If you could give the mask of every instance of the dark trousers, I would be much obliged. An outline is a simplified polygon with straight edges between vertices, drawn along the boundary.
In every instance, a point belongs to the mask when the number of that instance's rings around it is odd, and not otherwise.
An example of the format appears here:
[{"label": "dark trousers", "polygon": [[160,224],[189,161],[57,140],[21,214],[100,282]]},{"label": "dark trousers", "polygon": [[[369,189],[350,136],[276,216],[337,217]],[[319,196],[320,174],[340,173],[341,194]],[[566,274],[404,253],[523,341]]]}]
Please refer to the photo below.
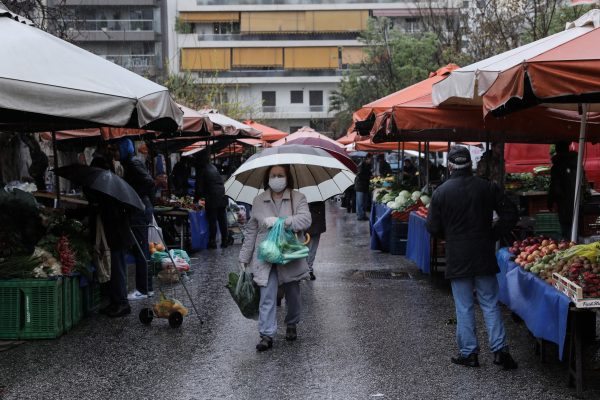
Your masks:
[{"label": "dark trousers", "polygon": [[[152,224],[153,207],[148,198],[146,196],[143,200],[146,206],[145,211],[137,211],[132,215],[131,220],[132,230],[139,247],[134,244],[133,249],[133,254],[135,259],[136,269],[136,288],[140,293],[147,294],[148,291],[152,291],[152,277],[148,270],[148,262],[150,255],[148,237],[148,225]],[[139,252],[141,247],[142,253]]]},{"label": "dark trousers", "polygon": [[128,305],[127,294],[126,267],[125,256],[125,251],[121,250],[111,250],[111,276],[109,284],[109,291],[110,303],[113,305]]},{"label": "dark trousers", "polygon": [[226,207],[221,207],[217,208],[206,208],[206,214],[209,226],[209,243],[216,243],[217,223],[221,234],[222,243],[226,243],[228,239],[228,231],[226,211]]}]

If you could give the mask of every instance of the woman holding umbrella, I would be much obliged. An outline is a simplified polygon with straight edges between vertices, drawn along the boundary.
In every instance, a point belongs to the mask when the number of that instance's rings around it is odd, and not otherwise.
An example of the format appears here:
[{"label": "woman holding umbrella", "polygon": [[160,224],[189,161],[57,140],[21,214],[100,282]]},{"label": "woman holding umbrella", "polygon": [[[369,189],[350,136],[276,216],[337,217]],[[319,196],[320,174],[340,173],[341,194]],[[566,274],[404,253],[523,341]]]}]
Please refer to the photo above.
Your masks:
[{"label": "woman holding umbrella", "polygon": [[272,264],[259,260],[257,256],[259,244],[266,238],[268,231],[275,223],[279,217],[285,218],[285,226],[296,232],[303,231],[309,228],[311,224],[311,215],[305,195],[293,189],[294,181],[291,171],[290,165],[274,165],[267,168],[263,177],[263,184],[264,192],[256,196],[253,202],[252,216],[247,225],[245,233],[245,239],[239,257],[239,261],[243,269],[250,268],[256,283],[260,288],[259,325],[260,342],[256,346],[257,351],[265,351],[271,348],[273,343],[273,338],[277,330],[276,303],[278,286],[282,285],[285,292],[287,311],[285,321],[287,325],[286,340],[293,341],[297,338],[296,326],[300,319],[301,308],[299,282],[309,276],[309,269],[306,259],[295,260],[283,265]]}]

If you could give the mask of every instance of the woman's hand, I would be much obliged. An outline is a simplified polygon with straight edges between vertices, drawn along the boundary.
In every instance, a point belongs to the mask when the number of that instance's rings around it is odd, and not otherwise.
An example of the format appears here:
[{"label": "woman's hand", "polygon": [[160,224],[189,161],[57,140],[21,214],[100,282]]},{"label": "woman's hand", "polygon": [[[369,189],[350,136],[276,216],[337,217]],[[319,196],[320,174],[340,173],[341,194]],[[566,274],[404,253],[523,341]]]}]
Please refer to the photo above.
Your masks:
[{"label": "woman's hand", "polygon": [[276,222],[277,222],[278,218],[276,217],[265,217],[263,221],[263,225],[269,228],[273,227]]}]

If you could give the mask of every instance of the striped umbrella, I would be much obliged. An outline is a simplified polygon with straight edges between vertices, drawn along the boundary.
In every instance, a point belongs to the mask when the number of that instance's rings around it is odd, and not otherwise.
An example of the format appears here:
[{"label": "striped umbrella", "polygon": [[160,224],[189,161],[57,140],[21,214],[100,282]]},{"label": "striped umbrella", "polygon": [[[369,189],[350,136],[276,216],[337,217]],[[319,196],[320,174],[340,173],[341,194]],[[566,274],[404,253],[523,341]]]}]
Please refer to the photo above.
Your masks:
[{"label": "striped umbrella", "polygon": [[265,173],[270,166],[289,164],[295,185],[294,187],[306,196],[308,202],[323,201],[331,197],[342,193],[349,187],[354,184],[355,174],[335,158],[322,149],[304,145],[288,145],[265,149],[251,157],[225,182],[226,195],[237,201],[252,204],[255,197],[263,191],[263,181]]}]

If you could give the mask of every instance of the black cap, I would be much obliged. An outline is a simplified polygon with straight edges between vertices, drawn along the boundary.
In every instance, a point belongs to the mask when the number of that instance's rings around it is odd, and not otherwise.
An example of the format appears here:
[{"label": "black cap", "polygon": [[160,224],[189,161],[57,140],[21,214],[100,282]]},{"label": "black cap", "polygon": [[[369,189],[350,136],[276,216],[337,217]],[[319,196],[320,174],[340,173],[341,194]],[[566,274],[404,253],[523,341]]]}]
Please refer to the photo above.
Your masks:
[{"label": "black cap", "polygon": [[466,165],[471,163],[471,156],[469,151],[466,147],[458,146],[453,146],[450,150],[448,157],[449,162],[458,166]]}]

